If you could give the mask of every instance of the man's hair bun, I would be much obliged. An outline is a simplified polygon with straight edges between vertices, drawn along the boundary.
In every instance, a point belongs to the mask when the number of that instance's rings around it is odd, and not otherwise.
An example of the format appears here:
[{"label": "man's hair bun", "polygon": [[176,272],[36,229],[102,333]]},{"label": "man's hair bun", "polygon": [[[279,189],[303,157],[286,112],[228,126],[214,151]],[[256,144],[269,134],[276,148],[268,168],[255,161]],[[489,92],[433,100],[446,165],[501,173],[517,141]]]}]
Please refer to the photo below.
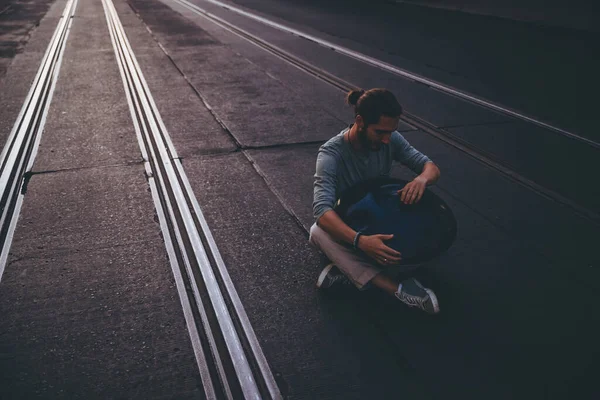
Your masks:
[{"label": "man's hair bun", "polygon": [[363,90],[352,90],[347,94],[346,101],[348,105],[356,106],[356,103],[357,105],[359,98],[366,92]]},{"label": "man's hair bun", "polygon": [[347,103],[354,107],[355,117],[359,115],[362,117],[366,125],[377,123],[382,115],[395,118],[400,116],[403,111],[401,106],[392,92],[383,88],[374,88],[365,92],[364,90],[353,90],[348,93],[346,99]]}]

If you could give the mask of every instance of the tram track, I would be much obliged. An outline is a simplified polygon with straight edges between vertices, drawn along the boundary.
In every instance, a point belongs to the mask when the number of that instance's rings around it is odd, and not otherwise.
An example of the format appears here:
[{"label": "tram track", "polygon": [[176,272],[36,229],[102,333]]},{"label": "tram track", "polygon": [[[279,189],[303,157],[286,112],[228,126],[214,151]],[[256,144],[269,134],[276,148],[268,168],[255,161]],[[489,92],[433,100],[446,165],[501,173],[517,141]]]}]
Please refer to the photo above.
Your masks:
[{"label": "tram track", "polygon": [[0,280],[6,264],[14,232],[23,201],[23,193],[26,186],[26,178],[34,163],[49,107],[51,103],[56,83],[59,75],[61,63],[72,23],[78,0],[69,0],[66,4],[64,10],[47,48],[28,94],[0,155],[0,240]]},{"label": "tram track", "polygon": [[[583,143],[600,150],[600,142],[595,141],[560,128],[519,112],[507,107],[439,82],[388,63],[321,38],[301,31],[251,12],[245,10],[230,3],[225,3],[219,0],[203,0],[206,2],[260,23],[264,25],[309,41],[340,54],[381,70],[424,85],[441,92],[499,113],[537,125],[558,134]],[[190,4],[187,0],[174,0]],[[211,14],[204,9],[204,13]]]},{"label": "tram track", "polygon": [[200,374],[205,396],[209,399],[280,399],[282,396],[264,355],[194,194],[135,57],[113,4],[111,0],[102,0],[111,38],[143,159],[159,221]]},{"label": "tram track", "polygon": [[[401,117],[403,121],[413,126],[460,151],[510,180],[532,191],[545,198],[560,204],[570,209],[579,215],[595,224],[600,226],[600,214],[596,211],[581,205],[557,192],[537,183],[516,171],[495,156],[445,129],[437,127],[436,125],[409,112],[405,111]],[[170,0],[205,18],[226,30],[242,38],[297,68],[345,93],[359,86],[338,77],[245,30],[206,10],[185,0]],[[556,133],[584,143],[594,148],[600,148],[600,144],[578,136],[541,122],[492,104],[467,98],[465,99],[486,108],[519,118],[551,130]],[[210,2],[273,27],[336,50],[335,46],[263,18],[217,1],[207,0]],[[397,75],[417,81],[461,98],[466,97],[455,91],[448,91],[446,87],[438,88],[435,82],[424,81],[418,77],[408,76],[397,71]],[[371,61],[342,52],[341,53],[360,60],[372,65]]]}]

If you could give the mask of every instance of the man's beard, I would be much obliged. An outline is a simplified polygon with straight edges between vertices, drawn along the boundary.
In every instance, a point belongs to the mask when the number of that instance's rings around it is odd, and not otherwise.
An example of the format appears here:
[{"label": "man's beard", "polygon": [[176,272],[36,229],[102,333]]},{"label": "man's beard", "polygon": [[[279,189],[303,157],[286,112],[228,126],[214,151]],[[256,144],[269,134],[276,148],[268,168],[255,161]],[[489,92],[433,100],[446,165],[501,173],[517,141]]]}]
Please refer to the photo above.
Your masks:
[{"label": "man's beard", "polygon": [[371,151],[377,151],[380,149],[381,145],[379,144],[373,143],[369,140],[366,127],[363,127],[365,128],[359,130],[357,135],[362,148],[367,149]]}]

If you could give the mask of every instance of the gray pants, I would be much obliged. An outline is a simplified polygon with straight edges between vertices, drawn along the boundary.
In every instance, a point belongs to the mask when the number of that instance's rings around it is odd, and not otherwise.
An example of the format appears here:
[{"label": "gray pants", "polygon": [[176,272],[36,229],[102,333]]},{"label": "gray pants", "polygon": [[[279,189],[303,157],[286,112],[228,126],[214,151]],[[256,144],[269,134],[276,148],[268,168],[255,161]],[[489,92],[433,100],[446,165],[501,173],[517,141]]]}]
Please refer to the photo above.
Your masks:
[{"label": "gray pants", "polygon": [[377,266],[375,261],[360,253],[354,250],[351,246],[339,243],[326,232],[315,224],[313,224],[310,230],[310,236],[309,241],[324,253],[326,257],[330,260],[360,289],[364,289],[367,284],[378,274],[383,270]]}]

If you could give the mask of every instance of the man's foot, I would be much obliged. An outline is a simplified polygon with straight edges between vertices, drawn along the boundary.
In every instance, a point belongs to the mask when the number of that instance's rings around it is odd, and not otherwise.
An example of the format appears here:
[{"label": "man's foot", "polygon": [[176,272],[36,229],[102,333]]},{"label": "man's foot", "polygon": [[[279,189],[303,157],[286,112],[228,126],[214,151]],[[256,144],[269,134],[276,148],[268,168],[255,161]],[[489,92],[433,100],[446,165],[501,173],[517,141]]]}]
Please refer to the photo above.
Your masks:
[{"label": "man's foot", "polygon": [[413,278],[411,278],[401,282],[395,295],[399,300],[411,307],[416,307],[431,314],[435,314],[439,312],[439,306],[437,298],[433,291],[427,288],[424,288],[420,282]]},{"label": "man's foot", "polygon": [[331,263],[326,266],[322,271],[317,281],[317,288],[324,289],[339,285],[348,284],[350,283],[349,279],[335,266],[335,264]]}]

